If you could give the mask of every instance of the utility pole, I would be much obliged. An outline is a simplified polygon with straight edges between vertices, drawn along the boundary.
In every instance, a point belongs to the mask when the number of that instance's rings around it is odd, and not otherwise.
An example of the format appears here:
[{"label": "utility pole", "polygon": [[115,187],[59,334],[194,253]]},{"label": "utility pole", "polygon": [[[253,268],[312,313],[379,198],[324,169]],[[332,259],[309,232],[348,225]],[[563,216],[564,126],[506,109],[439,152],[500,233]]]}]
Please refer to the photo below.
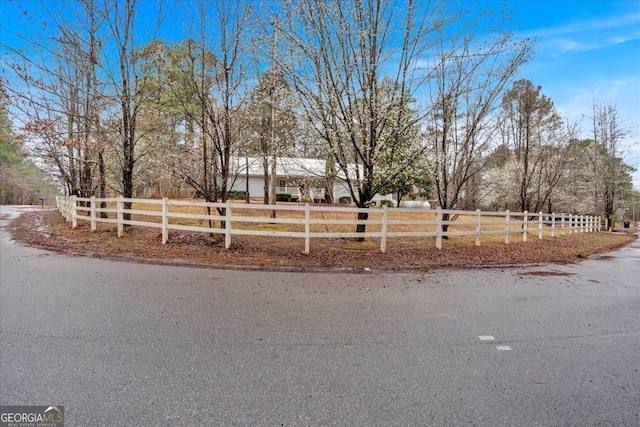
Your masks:
[{"label": "utility pole", "polygon": [[[277,65],[278,45],[278,34],[279,16],[277,13],[273,24],[274,28],[273,62],[271,67],[272,77],[271,99],[272,103],[271,112],[271,165],[270,198],[271,205],[276,205],[277,166],[277,161],[276,124],[278,104],[277,87],[278,86],[276,69]],[[276,218],[276,210],[272,208],[270,218]]]}]

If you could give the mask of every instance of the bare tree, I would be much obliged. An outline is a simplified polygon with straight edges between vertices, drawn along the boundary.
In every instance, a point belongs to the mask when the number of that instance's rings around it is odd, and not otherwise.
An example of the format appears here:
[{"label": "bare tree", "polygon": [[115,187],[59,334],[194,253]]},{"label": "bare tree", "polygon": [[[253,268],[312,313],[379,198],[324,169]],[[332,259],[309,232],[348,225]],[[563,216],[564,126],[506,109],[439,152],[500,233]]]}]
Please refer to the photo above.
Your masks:
[{"label": "bare tree", "polygon": [[[6,46],[12,54],[7,65],[14,73],[15,81],[19,82],[11,91],[15,107],[20,111],[24,129],[33,141],[32,149],[62,181],[67,193],[87,197],[94,195],[98,188],[104,196],[104,164],[102,158],[103,147],[100,135],[99,104],[101,100],[101,88],[97,80],[99,33],[101,23],[94,0],[84,0],[73,3],[74,7],[63,12],[53,5],[44,3],[41,12],[53,24],[47,27],[51,34],[35,31],[26,41],[30,48],[40,52],[42,57],[33,55],[28,56],[10,46]],[[94,178],[98,166],[98,181]]]},{"label": "bare tree", "polygon": [[[117,114],[119,121],[118,131],[119,139],[117,149],[120,164],[122,196],[127,199],[133,198],[134,192],[134,169],[136,162],[136,145],[138,141],[137,126],[139,97],[136,92],[136,88],[138,76],[136,75],[135,38],[134,26],[136,13],[136,0],[125,0],[121,2],[113,0],[105,11],[117,51],[117,60],[118,70],[110,76],[114,91],[113,97],[119,103],[119,110]],[[131,209],[131,202],[125,202],[125,209]],[[130,214],[125,214],[125,219],[130,220]]]},{"label": "bare tree", "polygon": [[[292,91],[281,72],[271,69],[261,78],[253,93],[250,109],[252,128],[254,132],[254,139],[258,141],[253,151],[261,154],[264,176],[264,204],[274,203],[270,194],[270,188],[274,187],[271,181],[271,174],[270,167],[274,158],[289,154],[295,143],[295,131],[297,127],[297,120],[292,101]],[[276,88],[278,92],[279,104],[276,108],[274,101],[273,93]],[[277,108],[279,113],[274,114]]]},{"label": "bare tree", "polygon": [[[453,17],[454,21],[459,21],[463,28],[458,35],[443,34],[433,56],[433,80],[430,87],[434,109],[427,122],[428,130],[427,143],[430,147],[435,178],[435,188],[439,204],[444,209],[458,209],[461,198],[465,196],[465,186],[484,168],[485,154],[495,140],[498,128],[497,110],[506,87],[520,66],[528,60],[532,46],[529,40],[514,42],[511,34],[498,32],[493,38],[486,39],[484,29],[480,27],[481,19],[463,25],[462,19]],[[443,220],[451,220],[446,214]],[[444,232],[449,226],[443,225]]]},{"label": "bare tree", "polygon": [[552,210],[552,195],[564,173],[566,164],[568,159],[566,155],[569,145],[575,138],[574,126],[565,126],[554,108],[551,100],[541,93],[541,86],[534,87],[530,81],[525,79],[514,82],[512,89],[506,92],[502,104],[503,110],[501,135],[503,144],[512,149],[518,173],[516,180],[518,192],[517,208],[522,211],[539,212],[546,203],[548,210]]},{"label": "bare tree", "polygon": [[619,204],[622,187],[624,183],[626,174],[626,166],[623,161],[623,148],[622,143],[628,132],[621,127],[619,113],[616,106],[593,102],[593,140],[600,158],[596,164],[600,164],[599,173],[595,173],[596,183],[599,187],[603,203],[603,212],[607,219],[607,227],[612,227],[612,216]]},{"label": "bare tree", "polygon": [[[405,169],[408,162],[386,161],[393,167],[379,173],[381,153],[392,154],[394,145],[401,143],[403,134],[413,127],[418,118],[405,116],[424,77],[420,62],[430,43],[429,34],[441,25],[438,15],[441,5],[411,0],[400,2],[385,0],[346,1],[303,0],[285,2],[286,15],[282,29],[283,50],[290,61],[281,61],[281,66],[300,98],[304,116],[308,120],[325,144],[356,205],[362,208],[368,207],[374,195]],[[366,224],[359,224],[355,231],[364,233]],[[358,220],[368,219],[368,213],[360,213]],[[384,180],[375,180],[383,175]]]},{"label": "bare tree", "polygon": [[[183,46],[180,61],[172,65],[173,83],[179,82],[173,89],[174,99],[183,109],[188,121],[198,127],[201,137],[201,162],[203,174],[201,179],[188,169],[174,171],[207,200],[213,202],[219,201],[226,202],[229,197],[229,189],[236,172],[231,159],[240,146],[246,129],[245,111],[250,96],[243,86],[247,83],[246,72],[250,58],[246,36],[253,8],[248,2],[239,3],[229,0],[217,0],[213,3],[206,1],[198,3],[200,42],[189,41]],[[208,20],[212,11],[214,16],[213,24]],[[219,213],[224,215],[224,208]]]},{"label": "bare tree", "polygon": [[[108,36],[108,45],[102,47],[100,52],[102,56],[104,65],[103,75],[108,89],[104,92],[109,98],[109,102],[102,111],[102,119],[109,124],[109,133],[104,139],[110,142],[111,156],[117,181],[117,191],[126,199],[131,199],[142,189],[142,185],[136,186],[137,178],[136,168],[139,160],[154,149],[145,144],[147,134],[153,131],[155,123],[141,123],[141,115],[146,113],[145,107],[147,99],[153,96],[146,84],[149,71],[142,66],[142,57],[140,53],[140,47],[144,42],[153,43],[164,16],[163,2],[158,2],[157,19],[141,29],[136,27],[139,22],[137,0],[105,0],[100,11],[105,27],[105,32]],[[132,202],[125,201],[124,209],[131,209]],[[125,219],[130,219],[130,213],[125,213]]]}]

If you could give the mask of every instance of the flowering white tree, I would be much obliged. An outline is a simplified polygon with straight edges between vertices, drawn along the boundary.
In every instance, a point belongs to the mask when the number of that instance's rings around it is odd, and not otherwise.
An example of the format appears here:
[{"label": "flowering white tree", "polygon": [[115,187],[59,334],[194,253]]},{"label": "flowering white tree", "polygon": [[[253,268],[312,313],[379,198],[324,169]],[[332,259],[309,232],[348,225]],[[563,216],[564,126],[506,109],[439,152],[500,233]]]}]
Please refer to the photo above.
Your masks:
[{"label": "flowering white tree", "polygon": [[482,204],[489,207],[494,210],[512,209],[518,194],[518,174],[519,168],[517,162],[511,156],[507,161],[500,165],[486,169],[482,174],[482,191],[480,196],[480,200]]},{"label": "flowering white tree", "polygon": [[[284,51],[288,51],[287,61],[281,60],[280,66],[300,98],[304,116],[311,124],[324,143],[347,186],[356,205],[362,208],[367,207],[375,194],[399,175],[415,156],[389,157],[392,153],[401,153],[396,148],[406,143],[406,135],[414,129],[419,117],[411,114],[414,94],[425,78],[419,64],[432,40],[429,36],[443,24],[438,15],[442,5],[410,0],[400,2],[388,0],[300,0],[285,2],[286,15],[281,30]],[[365,232],[365,224],[359,224],[356,231]],[[358,219],[366,219],[369,215],[361,212]]]}]

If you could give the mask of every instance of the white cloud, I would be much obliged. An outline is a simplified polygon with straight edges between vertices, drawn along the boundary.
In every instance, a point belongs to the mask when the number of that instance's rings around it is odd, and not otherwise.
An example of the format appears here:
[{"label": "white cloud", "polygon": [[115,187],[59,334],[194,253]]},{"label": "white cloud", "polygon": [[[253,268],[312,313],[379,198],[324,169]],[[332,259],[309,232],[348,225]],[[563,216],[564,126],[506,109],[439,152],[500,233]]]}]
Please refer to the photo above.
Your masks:
[{"label": "white cloud", "polygon": [[543,46],[552,52],[555,57],[570,52],[584,52],[602,49],[627,42],[640,39],[640,36],[635,36],[633,37],[623,37],[601,38],[587,41],[583,37],[582,39],[558,38],[546,40],[542,42]]},{"label": "white cloud", "polygon": [[522,33],[520,37],[529,37],[538,40],[539,44],[543,49],[548,50],[555,56],[575,52],[584,52],[608,47],[640,39],[640,32],[638,28],[640,24],[640,13],[577,22],[573,22],[549,28],[542,28]]},{"label": "white cloud", "polygon": [[550,28],[543,28],[530,31],[523,34],[525,37],[540,38],[540,39],[547,38],[562,34],[585,33],[591,33],[597,30],[603,30],[615,28],[630,27],[637,30],[637,24],[640,24],[640,13],[617,16],[594,20],[589,20],[580,22],[570,23]]}]

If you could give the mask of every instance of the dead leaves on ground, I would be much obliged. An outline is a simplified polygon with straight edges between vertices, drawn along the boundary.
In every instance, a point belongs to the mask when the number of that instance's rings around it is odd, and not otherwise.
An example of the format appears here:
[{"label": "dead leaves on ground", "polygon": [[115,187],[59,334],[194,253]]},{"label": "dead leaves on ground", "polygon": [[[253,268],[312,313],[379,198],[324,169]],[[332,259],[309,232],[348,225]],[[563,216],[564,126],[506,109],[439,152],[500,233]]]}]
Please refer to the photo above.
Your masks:
[{"label": "dead leaves on ground", "polygon": [[24,214],[12,223],[10,230],[13,238],[31,245],[55,251],[99,257],[185,265],[272,267],[279,268],[323,268],[393,270],[425,270],[444,267],[450,268],[545,263],[566,263],[623,246],[634,240],[637,236],[630,234],[582,233],[506,244],[493,241],[477,247],[466,241],[452,239],[444,242],[442,250],[435,249],[435,239],[392,239],[388,241],[386,253],[382,253],[376,240],[356,241],[352,239],[311,239],[311,254],[304,255],[304,240],[291,238],[233,237],[230,250],[224,249],[224,236],[217,234],[211,235],[187,232],[172,232],[168,244],[163,245],[159,230],[133,227],[127,229],[123,238],[118,238],[115,227],[107,227],[105,223],[96,231],[91,231],[88,223],[82,223],[74,230],[56,211],[39,211]]}]

